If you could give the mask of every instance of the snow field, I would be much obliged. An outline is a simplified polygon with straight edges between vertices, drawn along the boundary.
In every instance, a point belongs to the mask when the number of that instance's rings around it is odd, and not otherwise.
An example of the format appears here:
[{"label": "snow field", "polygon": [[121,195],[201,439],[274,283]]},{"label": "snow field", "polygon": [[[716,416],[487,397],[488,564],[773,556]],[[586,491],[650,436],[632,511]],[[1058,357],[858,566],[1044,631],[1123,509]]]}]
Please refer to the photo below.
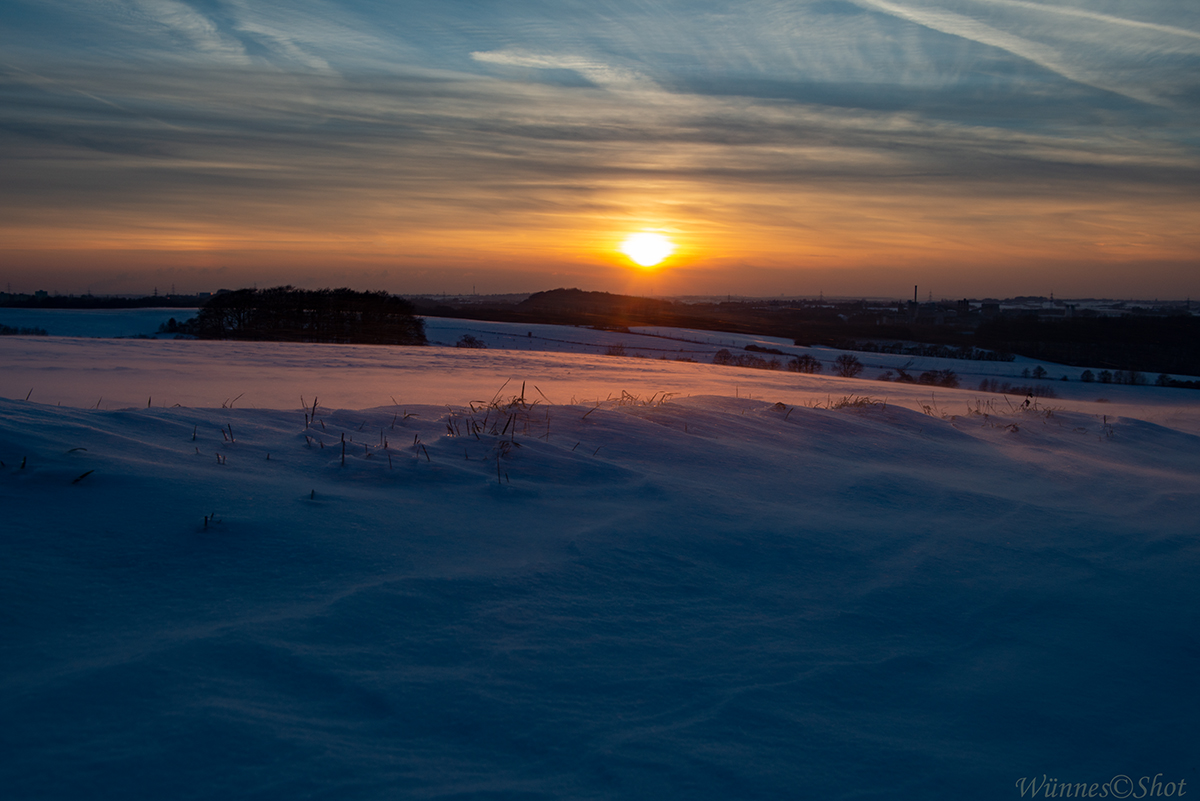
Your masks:
[{"label": "snow field", "polygon": [[29,309],[6,307],[0,309],[0,324],[15,328],[42,328],[49,336],[72,337],[96,337],[100,338],[154,336],[160,327],[173,318],[180,322],[195,316],[197,309],[178,308],[106,309]]},{"label": "snow field", "polygon": [[[38,341],[6,354],[43,393],[142,395],[153,381],[167,401],[243,397],[228,408],[71,409],[17,399],[0,401],[0,499],[6,512],[2,542],[3,784],[15,798],[310,797],[365,798],[778,798],[1012,797],[1014,780],[1034,773],[1103,781],[1119,770],[1195,775],[1196,532],[1200,438],[1145,418],[1195,419],[1176,391],[1132,387],[1122,415],[1092,401],[1025,407],[996,395],[910,387],[883,403],[875,382],[586,355],[186,342]],[[353,402],[391,392],[399,403],[354,410]]]},{"label": "snow field", "polygon": [[[620,345],[630,357],[673,360],[683,358],[710,364],[716,352],[724,348],[739,354],[749,345],[781,351],[780,361],[785,363],[792,357],[809,355],[822,363],[824,375],[832,375],[835,360],[843,353],[853,355],[865,365],[863,377],[877,380],[883,373],[903,368],[915,376],[927,370],[954,370],[965,387],[977,387],[982,378],[1007,379],[1016,384],[1036,383],[1060,393],[1074,391],[1061,385],[1060,378],[1076,383],[1087,367],[1073,367],[1019,356],[1010,362],[954,359],[842,350],[823,346],[801,346],[786,338],[693,329],[645,326],[629,328],[629,333],[550,325],[530,325],[425,317],[427,333],[432,344],[452,346],[466,333],[495,349],[541,351],[587,354],[604,354],[609,347]],[[1042,365],[1049,377],[1038,382],[1022,376],[1023,371],[1031,370]],[[1092,385],[1092,391],[1110,386]],[[769,359],[771,354],[757,353]],[[1093,367],[1093,373],[1103,368]]]},{"label": "snow field", "polygon": [[[602,399],[625,392],[644,397],[663,392],[678,397],[700,394],[746,396],[798,405],[825,403],[848,394],[872,396],[918,411],[932,403],[959,415],[975,400],[1007,404],[1003,396],[963,389],[955,391],[926,386],[729,367],[669,360],[539,351],[477,350],[448,347],[404,348],[361,345],[157,340],[108,340],[55,337],[0,337],[0,397],[25,398],[47,404],[106,409],[153,406],[284,408],[299,408],[300,399],[317,397],[332,408],[370,408],[392,403],[459,404],[490,398],[505,381],[525,382],[544,391],[555,404]],[[1200,434],[1200,405],[1194,392],[1188,390],[1046,381],[1061,396],[1048,402],[1055,407],[1112,416],[1130,416]],[[946,364],[991,364],[929,359]]]},{"label": "snow field", "polygon": [[[594,348],[592,353],[44,337],[0,337],[0,577],[1,784],[11,798],[780,798],[1013,798],[1015,779],[1048,772],[1063,781],[1106,781],[1116,773],[1195,776],[1196,522],[1200,517],[1200,406],[1188,390],[1052,382],[1063,398],[1033,403],[986,393],[595,354],[603,346],[662,339],[549,326],[523,338],[491,323],[511,339]],[[431,335],[452,341],[469,330],[431,320]],[[693,331],[714,350],[732,335]],[[1015,365],[929,360],[990,369]],[[795,345],[747,338],[791,353]]]},{"label": "snow field", "polygon": [[[741,353],[749,345],[781,351],[783,363],[793,356],[809,355],[821,362],[826,375],[831,374],[835,358],[844,353],[853,355],[865,364],[864,378],[876,378],[890,370],[904,369],[916,376],[927,370],[954,370],[964,387],[977,387],[982,378],[1005,380],[1018,384],[1032,383],[1021,372],[1041,366],[1048,372],[1048,378],[1036,383],[1068,396],[1081,392],[1102,395],[1109,387],[1097,384],[1079,389],[1064,386],[1059,380],[1064,377],[1076,383],[1085,369],[1020,357],[1012,362],[988,362],[838,350],[834,348],[797,346],[785,338],[691,329],[647,326],[631,328],[628,333],[569,326],[507,323],[444,318],[424,317],[431,345],[452,346],[467,333],[494,349],[517,351],[601,355],[614,345],[624,348],[627,356],[654,359],[687,359],[711,364],[713,355],[722,348]],[[154,336],[159,326],[172,317],[181,322],[195,315],[193,309],[70,310],[1,308],[0,323],[14,327],[40,327],[54,337],[81,337],[96,338]],[[1103,368],[1092,365],[1094,374]]]}]

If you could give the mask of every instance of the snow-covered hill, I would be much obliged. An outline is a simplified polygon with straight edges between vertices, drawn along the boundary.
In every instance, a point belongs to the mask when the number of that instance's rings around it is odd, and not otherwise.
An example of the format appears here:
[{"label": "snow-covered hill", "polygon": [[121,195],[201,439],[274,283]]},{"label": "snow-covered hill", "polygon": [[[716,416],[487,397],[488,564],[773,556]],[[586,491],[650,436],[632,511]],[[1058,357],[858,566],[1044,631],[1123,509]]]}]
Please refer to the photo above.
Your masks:
[{"label": "snow-covered hill", "polygon": [[1186,390],[1065,384],[1074,394],[1046,405],[985,393],[579,353],[7,337],[0,344],[0,602],[1,782],[7,798],[1019,798],[1022,777],[1103,784],[1119,774],[1198,784],[1195,734],[1200,496],[1200,406]]}]

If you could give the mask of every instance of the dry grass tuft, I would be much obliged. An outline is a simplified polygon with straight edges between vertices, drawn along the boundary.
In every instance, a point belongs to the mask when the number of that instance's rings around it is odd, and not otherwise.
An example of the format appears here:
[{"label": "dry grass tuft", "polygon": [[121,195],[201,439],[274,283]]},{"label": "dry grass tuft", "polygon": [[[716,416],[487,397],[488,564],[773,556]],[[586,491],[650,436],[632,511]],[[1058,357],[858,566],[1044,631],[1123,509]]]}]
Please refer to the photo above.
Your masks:
[{"label": "dry grass tuft", "polygon": [[858,409],[878,407],[886,410],[886,399],[879,399],[868,396],[848,395],[836,400],[828,396],[823,404],[819,400],[804,404],[810,408],[819,409],[838,410],[847,408]]}]

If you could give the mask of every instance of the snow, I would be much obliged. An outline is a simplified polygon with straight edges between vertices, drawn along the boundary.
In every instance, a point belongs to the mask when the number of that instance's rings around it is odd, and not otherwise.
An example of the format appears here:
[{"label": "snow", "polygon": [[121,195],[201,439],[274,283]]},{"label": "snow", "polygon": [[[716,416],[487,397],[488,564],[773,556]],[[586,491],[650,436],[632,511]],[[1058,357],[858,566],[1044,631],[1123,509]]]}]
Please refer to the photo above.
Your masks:
[{"label": "snow", "polygon": [[[886,371],[906,370],[915,375],[928,370],[952,370],[967,383],[977,386],[983,377],[1027,385],[1030,380],[1024,373],[1042,365],[1049,377],[1041,384],[1059,392],[1059,380],[1078,381],[1087,367],[1075,367],[1018,356],[1012,362],[972,360],[852,351],[822,346],[801,346],[786,338],[692,329],[647,326],[629,328],[629,333],[549,325],[542,326],[443,318],[425,317],[427,332],[432,344],[453,346],[463,334],[471,334],[491,348],[519,350],[603,354],[610,346],[621,345],[628,356],[675,360],[681,357],[709,363],[718,350],[744,351],[747,346],[773,349],[784,354],[780,360],[785,362],[793,356],[809,355],[821,362],[825,373],[831,373],[836,358],[843,354],[853,355],[865,365],[864,378],[878,378]],[[1093,366],[1091,371],[1100,372],[1103,367]],[[759,353],[766,358],[771,358],[771,353]],[[1191,376],[1174,376],[1187,379]]]},{"label": "snow", "polygon": [[68,337],[98,337],[103,338],[122,337],[155,336],[160,326],[173,319],[181,322],[195,316],[196,309],[182,308],[102,309],[31,309],[4,307],[0,309],[0,324],[13,328],[39,328],[46,331],[48,335]]},{"label": "snow", "polygon": [[[1102,783],[1117,773],[1196,781],[1197,520],[1200,515],[1200,404],[1189,390],[1062,383],[1070,397],[1030,405],[989,393],[568,352],[4,336],[0,341],[0,573],[3,752],[0,781],[8,798],[988,798],[1021,797],[1013,782],[1032,775]],[[606,333],[570,329],[537,333],[589,343]]]}]

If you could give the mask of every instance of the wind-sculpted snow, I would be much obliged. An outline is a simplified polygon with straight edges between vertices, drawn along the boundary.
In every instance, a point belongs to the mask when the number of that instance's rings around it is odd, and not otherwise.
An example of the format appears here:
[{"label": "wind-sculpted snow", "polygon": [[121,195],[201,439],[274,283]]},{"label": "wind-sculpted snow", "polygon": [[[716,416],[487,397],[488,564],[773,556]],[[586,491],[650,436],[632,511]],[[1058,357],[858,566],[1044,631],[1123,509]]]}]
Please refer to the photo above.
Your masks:
[{"label": "wind-sculpted snow", "polygon": [[1117,773],[1193,776],[1199,698],[1194,691],[1200,459],[1196,435],[1133,418],[990,402],[967,393],[940,393],[927,410],[841,393],[801,404],[719,395],[666,398],[614,390],[586,403],[562,403],[571,387],[510,384],[472,404],[397,404],[365,409],[266,409],[210,408],[79,409],[0,400],[0,607],[3,611],[0,781],[8,798],[1019,798],[1013,781],[1033,774],[1103,781]]}]

